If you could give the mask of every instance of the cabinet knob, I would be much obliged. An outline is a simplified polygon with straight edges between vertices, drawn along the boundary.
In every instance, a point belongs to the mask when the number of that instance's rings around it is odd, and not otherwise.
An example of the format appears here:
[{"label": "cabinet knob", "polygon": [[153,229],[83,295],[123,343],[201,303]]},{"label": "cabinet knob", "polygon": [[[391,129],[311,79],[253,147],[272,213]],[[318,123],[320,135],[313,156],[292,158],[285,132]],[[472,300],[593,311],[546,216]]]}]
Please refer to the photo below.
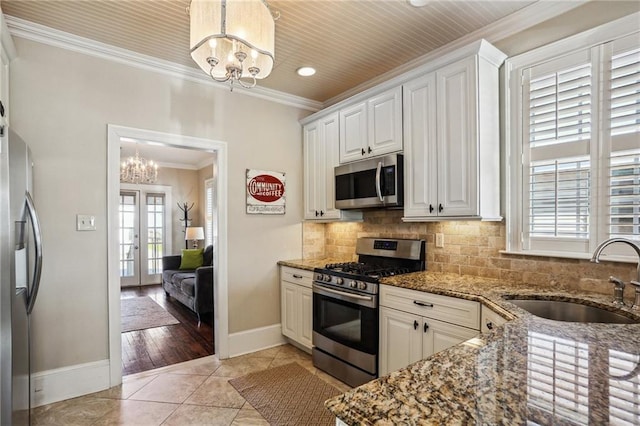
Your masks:
[{"label": "cabinet knob", "polygon": [[442,204],[439,204],[438,211],[441,212],[443,211],[443,207]]},{"label": "cabinet knob", "polygon": [[318,217],[319,215],[319,213],[316,209],[315,214],[315,216]]},{"label": "cabinet knob", "polygon": [[424,333],[426,333],[429,327],[427,323],[425,321],[424,326]]},{"label": "cabinet knob", "polygon": [[486,324],[486,326],[488,330],[492,330],[494,327],[493,323],[491,321],[487,321]]},{"label": "cabinet knob", "polygon": [[368,153],[372,153],[372,151],[371,147],[368,147]]},{"label": "cabinet knob", "polygon": [[414,320],[414,330],[418,330],[417,329],[419,325],[417,321],[418,320]]},{"label": "cabinet knob", "polygon": [[432,213],[434,209],[432,205],[430,203],[429,205],[429,212]]},{"label": "cabinet knob", "polygon": [[365,151],[363,147],[361,150],[361,155],[365,155]]},{"label": "cabinet knob", "polygon": [[324,211],[321,210],[320,213],[321,218],[324,214]]}]

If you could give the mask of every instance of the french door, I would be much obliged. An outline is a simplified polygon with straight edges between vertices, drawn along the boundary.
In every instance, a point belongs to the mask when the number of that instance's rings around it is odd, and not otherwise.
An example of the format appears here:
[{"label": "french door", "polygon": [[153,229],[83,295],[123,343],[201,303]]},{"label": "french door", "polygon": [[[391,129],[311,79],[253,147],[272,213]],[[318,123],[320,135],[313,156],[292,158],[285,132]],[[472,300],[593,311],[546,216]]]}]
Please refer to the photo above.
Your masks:
[{"label": "french door", "polygon": [[144,189],[126,188],[120,190],[119,213],[119,259],[121,286],[135,286],[160,283],[162,271],[162,256],[169,251],[171,230],[167,210],[168,200],[167,191],[154,189]]}]

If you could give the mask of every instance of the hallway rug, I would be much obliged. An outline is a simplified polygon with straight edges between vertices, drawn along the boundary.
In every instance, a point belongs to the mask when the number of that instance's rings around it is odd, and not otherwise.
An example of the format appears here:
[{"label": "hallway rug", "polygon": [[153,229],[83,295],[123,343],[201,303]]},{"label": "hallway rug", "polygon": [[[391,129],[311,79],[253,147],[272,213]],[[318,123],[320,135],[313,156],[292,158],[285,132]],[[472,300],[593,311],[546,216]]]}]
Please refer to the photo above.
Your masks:
[{"label": "hallway rug", "polygon": [[334,387],[320,379],[295,362],[288,364],[229,380],[229,382],[270,424],[279,426],[290,425],[325,425],[330,426],[335,424],[335,418],[324,406],[324,401],[343,393]]},{"label": "hallway rug", "polygon": [[121,315],[122,333],[132,331],[164,326],[168,325],[179,324],[178,320],[148,296],[138,297],[121,299]]}]

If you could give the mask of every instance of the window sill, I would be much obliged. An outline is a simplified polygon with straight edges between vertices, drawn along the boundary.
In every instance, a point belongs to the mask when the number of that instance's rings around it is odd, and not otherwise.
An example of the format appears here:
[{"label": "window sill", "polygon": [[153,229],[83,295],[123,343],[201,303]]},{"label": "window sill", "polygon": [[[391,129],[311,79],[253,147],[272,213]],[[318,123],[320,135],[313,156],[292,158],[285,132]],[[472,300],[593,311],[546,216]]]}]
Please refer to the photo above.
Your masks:
[{"label": "window sill", "polygon": [[[504,250],[500,250],[500,254],[540,257],[546,257],[567,259],[588,260],[592,258],[592,254],[582,253],[558,252],[526,251]],[[605,261],[610,262],[633,263],[638,263],[640,260],[631,256],[609,255],[603,254],[600,258],[600,263]]]}]

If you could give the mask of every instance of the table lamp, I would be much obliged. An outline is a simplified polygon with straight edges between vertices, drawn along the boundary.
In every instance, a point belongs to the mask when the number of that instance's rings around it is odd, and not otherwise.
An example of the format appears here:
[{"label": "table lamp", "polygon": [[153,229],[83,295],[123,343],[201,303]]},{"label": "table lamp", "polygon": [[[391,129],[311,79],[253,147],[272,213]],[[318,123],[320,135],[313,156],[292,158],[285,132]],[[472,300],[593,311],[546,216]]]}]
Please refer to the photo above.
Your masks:
[{"label": "table lamp", "polygon": [[197,248],[198,246],[198,240],[205,240],[204,231],[202,227],[187,227],[185,233],[185,240],[190,240],[194,243],[192,248]]}]

